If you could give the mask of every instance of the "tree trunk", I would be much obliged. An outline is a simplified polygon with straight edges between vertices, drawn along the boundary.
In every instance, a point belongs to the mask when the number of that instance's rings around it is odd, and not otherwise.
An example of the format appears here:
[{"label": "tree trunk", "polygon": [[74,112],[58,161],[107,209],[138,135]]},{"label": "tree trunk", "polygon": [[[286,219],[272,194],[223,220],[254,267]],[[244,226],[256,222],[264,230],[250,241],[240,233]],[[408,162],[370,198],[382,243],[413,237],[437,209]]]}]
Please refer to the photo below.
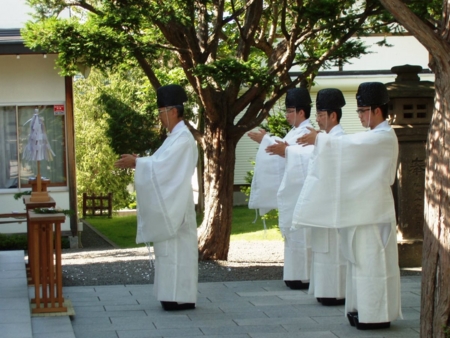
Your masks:
[{"label": "tree trunk", "polygon": [[227,260],[228,254],[231,229],[233,202],[234,169],[235,159],[236,141],[227,138],[227,129],[209,126],[205,129],[204,156],[205,161],[204,168],[205,210],[203,222],[199,230],[199,257],[203,260]]},{"label": "tree trunk", "polygon": [[450,175],[449,171],[450,159],[450,69],[447,58],[439,60],[434,58],[435,87],[436,91],[435,102],[435,107],[430,127],[430,131],[427,144],[427,158],[425,192],[425,215],[422,269],[421,316],[421,337],[450,337],[450,203],[449,199],[450,189]]}]

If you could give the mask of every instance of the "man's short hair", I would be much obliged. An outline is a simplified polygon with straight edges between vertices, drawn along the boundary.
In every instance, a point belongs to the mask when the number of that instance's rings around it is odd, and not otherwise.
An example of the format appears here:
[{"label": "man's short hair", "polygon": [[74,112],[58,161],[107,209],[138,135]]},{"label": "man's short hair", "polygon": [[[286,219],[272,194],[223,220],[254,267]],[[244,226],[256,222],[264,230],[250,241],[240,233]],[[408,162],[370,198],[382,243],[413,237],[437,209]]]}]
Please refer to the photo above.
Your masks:
[{"label": "man's short hair", "polygon": [[184,106],[182,105],[177,105],[173,106],[177,109],[177,116],[179,117],[183,117],[184,113]]},{"label": "man's short hair", "polygon": [[388,112],[388,105],[387,103],[383,105],[372,105],[371,108],[372,113],[376,108],[380,108],[381,112],[382,110],[382,115],[384,119],[387,119],[389,115]]},{"label": "man's short hair", "polygon": [[327,115],[330,116],[334,111],[336,114],[337,118],[337,122],[340,123],[340,120],[342,116],[342,109],[335,109],[331,110],[327,110]]},{"label": "man's short hair", "polygon": [[298,111],[303,110],[305,114],[305,119],[306,119],[310,118],[311,106],[306,106],[308,107],[304,107],[296,108],[296,112],[300,112]]}]

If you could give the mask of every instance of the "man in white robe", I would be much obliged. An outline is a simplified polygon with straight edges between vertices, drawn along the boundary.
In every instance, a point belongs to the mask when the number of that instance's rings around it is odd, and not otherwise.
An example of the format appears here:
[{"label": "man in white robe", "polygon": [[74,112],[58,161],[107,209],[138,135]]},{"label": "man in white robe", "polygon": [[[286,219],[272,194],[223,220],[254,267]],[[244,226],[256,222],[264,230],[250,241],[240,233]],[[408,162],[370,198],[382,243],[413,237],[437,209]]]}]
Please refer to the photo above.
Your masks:
[{"label": "man in white robe", "polygon": [[370,128],[368,132],[339,136],[312,133],[300,141],[305,144],[314,143],[318,154],[313,170],[306,180],[295,209],[293,221],[294,226],[333,227],[339,229],[344,255],[347,261],[346,300],[345,306],[348,319],[351,325],[361,330],[386,328],[390,327],[390,322],[401,316],[400,283],[394,202],[391,189],[396,173],[398,153],[398,143],[395,133],[387,122],[389,98],[385,86],[378,82],[366,82],[359,86],[357,94],[358,113],[363,126]]},{"label": "man in white robe", "polygon": [[157,93],[157,102],[160,120],[170,133],[162,145],[152,156],[140,158],[130,154],[121,155],[121,159],[117,161],[115,165],[120,168],[135,168],[135,186],[137,194],[138,216],[137,243],[148,243],[153,242],[155,257],[155,270],[154,293],[166,311],[177,310],[194,309],[197,298],[198,272],[198,252],[197,229],[191,181],[197,163],[198,153],[196,144],[193,137],[183,120],[183,102],[187,101],[187,97],[182,87],[175,85],[169,85],[158,88]]},{"label": "man in white robe", "polygon": [[[308,160],[313,147],[305,149],[296,145],[297,138],[309,132],[308,127],[312,127],[309,120],[311,105],[311,99],[308,91],[303,88],[293,88],[288,91],[285,98],[286,112],[286,118],[291,126],[293,127],[283,139],[269,135],[263,130],[248,133],[249,137],[260,144],[257,154],[249,201],[249,209],[259,209],[261,216],[273,209],[279,208],[279,225],[285,241],[283,278],[287,286],[293,289],[304,289],[309,287],[311,254],[310,243],[310,229],[291,230],[293,208],[300,192],[306,173]],[[287,177],[290,173],[291,177]]]},{"label": "man in white robe", "polygon": [[[337,229],[312,227],[311,232],[312,263],[309,293],[314,295],[321,304],[326,306],[333,305],[345,305],[346,276],[347,264],[340,248],[340,238]],[[342,93],[339,89],[331,88],[327,88],[319,91],[316,98],[316,121],[320,129],[331,136],[337,136],[346,134],[339,122],[342,116],[342,108],[346,104],[345,99]],[[317,151],[315,151],[310,160],[309,169],[314,170]]]}]

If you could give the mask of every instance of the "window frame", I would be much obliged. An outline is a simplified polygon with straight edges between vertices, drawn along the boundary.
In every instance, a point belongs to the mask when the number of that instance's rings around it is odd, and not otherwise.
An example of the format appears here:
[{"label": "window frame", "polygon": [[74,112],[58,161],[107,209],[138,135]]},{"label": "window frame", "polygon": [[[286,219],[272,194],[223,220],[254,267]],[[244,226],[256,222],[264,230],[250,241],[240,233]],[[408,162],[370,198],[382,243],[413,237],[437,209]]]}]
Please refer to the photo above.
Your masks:
[{"label": "window frame", "polygon": [[[18,182],[17,187],[11,188],[0,188],[0,194],[13,193],[24,190],[29,190],[32,186],[28,183],[23,183],[21,178],[22,154],[20,147],[20,133],[21,135],[20,126],[20,121],[19,116],[20,108],[24,107],[31,108],[42,107],[54,109],[54,116],[60,116],[62,125],[61,135],[62,137],[62,148],[63,154],[62,159],[59,157],[54,157],[53,161],[57,160],[62,161],[61,167],[62,169],[61,177],[65,178],[63,182],[52,182],[51,180],[47,187],[55,191],[68,190],[69,179],[68,174],[69,173],[68,166],[67,123],[67,115],[66,117],[67,109],[65,101],[54,100],[56,101],[42,102],[7,102],[9,103],[4,102],[0,103],[0,107],[13,107],[15,118],[15,130],[17,158],[17,180]],[[64,113],[60,114],[55,114],[55,106],[64,106]]]}]

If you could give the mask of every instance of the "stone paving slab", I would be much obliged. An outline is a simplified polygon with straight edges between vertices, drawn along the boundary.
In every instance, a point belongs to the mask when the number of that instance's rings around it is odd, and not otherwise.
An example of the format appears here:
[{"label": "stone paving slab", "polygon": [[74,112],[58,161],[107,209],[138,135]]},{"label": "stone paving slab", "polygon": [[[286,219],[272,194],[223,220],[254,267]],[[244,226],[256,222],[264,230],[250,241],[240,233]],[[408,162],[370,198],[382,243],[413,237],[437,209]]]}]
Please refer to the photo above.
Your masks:
[{"label": "stone paving slab", "polygon": [[76,338],[135,338],[162,337],[253,338],[297,337],[304,338],[336,338],[368,337],[372,338],[391,337],[419,338],[420,302],[420,276],[409,276],[402,279],[402,295],[404,319],[393,322],[390,329],[367,331],[360,331],[349,325],[344,312],[344,306],[323,307],[313,297],[303,290],[294,291],[286,288],[283,281],[271,281],[208,283],[199,283],[199,299],[196,310],[165,312],[152,294],[153,285],[135,285],[79,287],[64,287],[64,294],[72,300],[77,314],[72,320],[72,324]]},{"label": "stone paving slab", "polygon": [[199,295],[196,310],[165,312],[153,295],[153,285],[127,285],[76,287],[64,287],[63,291],[64,297],[71,301],[75,310],[75,316],[47,317],[30,317],[29,290],[27,286],[23,251],[12,253],[0,253],[0,337],[5,338],[158,338],[198,337],[207,338],[351,338],[363,337],[372,338],[396,337],[401,338],[418,338],[420,322],[420,276],[402,276],[402,308],[404,320],[393,321],[390,329],[367,331],[360,331],[349,325],[345,315],[344,306],[324,307],[304,290],[289,290],[282,281],[259,281],[204,283],[199,284]]}]

